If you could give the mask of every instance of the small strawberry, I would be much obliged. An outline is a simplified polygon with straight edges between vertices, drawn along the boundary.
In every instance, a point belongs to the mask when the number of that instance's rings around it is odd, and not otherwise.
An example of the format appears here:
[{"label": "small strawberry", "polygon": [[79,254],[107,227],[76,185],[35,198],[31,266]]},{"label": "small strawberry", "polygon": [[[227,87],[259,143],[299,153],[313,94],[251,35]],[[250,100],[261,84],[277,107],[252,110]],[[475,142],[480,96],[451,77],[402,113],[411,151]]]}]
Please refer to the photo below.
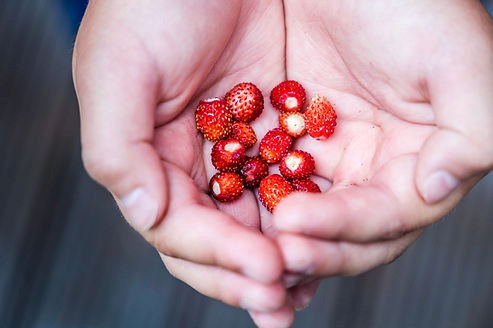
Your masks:
[{"label": "small strawberry", "polygon": [[252,83],[248,82],[243,82],[236,85],[225,95],[225,99],[233,115],[233,118],[237,121],[249,123],[254,120],[262,113],[264,106],[264,99],[262,93],[258,87]]},{"label": "small strawberry", "polygon": [[279,167],[280,173],[287,179],[301,179],[308,178],[313,172],[315,168],[315,161],[311,154],[307,152],[300,150],[292,150],[287,153],[281,160]]},{"label": "small strawberry", "polygon": [[236,173],[230,172],[222,172],[220,173],[216,173],[211,179],[209,183],[209,187],[211,191],[214,198],[221,202],[229,202],[234,200],[240,197],[242,193],[244,188],[242,180],[240,175]]},{"label": "small strawberry", "polygon": [[288,80],[282,82],[272,89],[270,96],[271,104],[272,102],[273,107],[281,111],[300,111],[305,101],[306,95],[305,90],[302,85],[298,82],[293,80]]},{"label": "small strawberry", "polygon": [[241,174],[243,177],[246,188],[253,188],[258,187],[260,181],[268,175],[269,169],[268,164],[260,157],[254,157],[246,160],[246,161],[241,169]]},{"label": "small strawberry", "polygon": [[319,140],[326,139],[332,135],[336,125],[337,115],[332,105],[326,97],[317,95],[310,100],[304,113],[308,134],[312,137]]},{"label": "small strawberry", "polygon": [[238,140],[234,139],[225,139],[217,142],[213,147],[211,153],[211,161],[215,168],[219,171],[236,171],[240,169],[246,159],[245,148]]},{"label": "small strawberry", "polygon": [[279,124],[282,130],[291,136],[297,138],[303,136],[306,132],[306,126],[304,116],[299,112],[281,112],[279,116]]},{"label": "small strawberry", "polygon": [[280,201],[286,197],[293,192],[293,188],[289,182],[279,174],[271,174],[266,177],[260,182],[259,189],[259,199],[262,204],[266,207],[268,211],[273,212],[278,205]]},{"label": "small strawberry", "polygon": [[229,134],[232,122],[232,114],[225,101],[225,100],[218,98],[212,98],[200,101],[195,114],[197,128],[204,136],[209,141],[217,141],[224,138]]},{"label": "small strawberry", "polygon": [[279,128],[275,128],[267,132],[266,134],[260,142],[259,151],[260,156],[269,164],[275,163],[280,161],[283,156],[288,152],[292,145],[292,139],[287,133],[283,131]]},{"label": "small strawberry", "polygon": [[291,184],[295,191],[305,192],[320,193],[321,191],[319,186],[312,180],[308,178],[306,179],[295,179],[291,181]]},{"label": "small strawberry", "polygon": [[257,142],[257,138],[255,132],[251,126],[246,123],[242,122],[234,122],[231,127],[231,131],[228,137],[236,139],[243,144],[246,149],[251,148]]}]

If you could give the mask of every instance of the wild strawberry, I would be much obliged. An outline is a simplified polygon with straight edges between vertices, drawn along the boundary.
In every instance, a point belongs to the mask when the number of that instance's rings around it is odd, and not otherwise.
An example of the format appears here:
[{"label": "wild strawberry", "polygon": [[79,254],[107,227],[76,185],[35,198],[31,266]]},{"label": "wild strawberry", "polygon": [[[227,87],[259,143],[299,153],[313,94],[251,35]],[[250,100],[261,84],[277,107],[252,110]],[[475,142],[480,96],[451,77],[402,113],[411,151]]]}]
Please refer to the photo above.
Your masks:
[{"label": "wild strawberry", "polygon": [[240,169],[246,159],[245,148],[238,140],[234,139],[225,139],[217,142],[213,147],[211,153],[211,161],[215,168],[219,171],[236,171]]},{"label": "wild strawberry", "polygon": [[319,140],[326,139],[332,135],[336,125],[337,115],[332,105],[326,97],[317,95],[310,100],[304,113],[308,134],[312,137]]},{"label": "wild strawberry", "polygon": [[202,132],[205,138],[210,141],[217,141],[223,139],[229,134],[232,122],[232,114],[225,100],[218,98],[210,98],[212,99],[201,100],[196,110],[195,116],[197,129]]},{"label": "wild strawberry", "polygon": [[252,83],[248,82],[243,82],[236,85],[225,95],[225,99],[233,115],[233,118],[237,121],[249,123],[258,117],[262,113],[264,106],[264,99],[262,93],[258,87]]},{"label": "wild strawberry", "polygon": [[282,130],[291,136],[297,138],[303,136],[306,132],[306,128],[304,116],[299,112],[281,112],[279,116],[279,124]]},{"label": "wild strawberry", "polygon": [[268,175],[269,168],[267,163],[260,157],[254,157],[246,160],[241,170],[241,174],[244,180],[244,183],[247,188],[253,188],[258,187],[260,181]]},{"label": "wild strawberry", "polygon": [[306,179],[295,179],[291,181],[291,184],[295,191],[305,192],[320,193],[321,191],[319,186],[312,180],[308,178]]},{"label": "wild strawberry", "polygon": [[292,80],[288,80],[282,82],[272,89],[270,96],[271,104],[277,109],[281,111],[300,111],[305,101],[306,95],[305,91],[303,87],[299,82]]},{"label": "wild strawberry", "polygon": [[293,192],[293,188],[289,182],[279,174],[271,174],[266,177],[260,182],[259,189],[259,199],[262,204],[271,212],[273,212],[280,202],[282,200],[286,197]]},{"label": "wild strawberry", "polygon": [[257,138],[255,132],[251,126],[246,123],[242,122],[234,122],[231,127],[231,131],[229,137],[237,140],[244,145],[245,148],[248,149],[252,147],[257,142]]},{"label": "wild strawberry", "polygon": [[283,131],[279,128],[275,128],[267,132],[263,138],[260,143],[259,150],[260,155],[266,162],[270,164],[274,163],[279,162],[284,155],[288,152],[292,145],[292,139],[287,133]]},{"label": "wild strawberry", "polygon": [[230,172],[221,172],[215,174],[211,179],[209,183],[209,187],[214,198],[221,202],[229,202],[234,200],[240,197],[242,193],[244,188],[242,180],[240,175],[236,173]]},{"label": "wild strawberry", "polygon": [[287,153],[281,160],[279,167],[280,173],[287,179],[301,179],[308,178],[313,172],[315,168],[315,161],[311,154],[307,152],[300,150],[292,150]]}]

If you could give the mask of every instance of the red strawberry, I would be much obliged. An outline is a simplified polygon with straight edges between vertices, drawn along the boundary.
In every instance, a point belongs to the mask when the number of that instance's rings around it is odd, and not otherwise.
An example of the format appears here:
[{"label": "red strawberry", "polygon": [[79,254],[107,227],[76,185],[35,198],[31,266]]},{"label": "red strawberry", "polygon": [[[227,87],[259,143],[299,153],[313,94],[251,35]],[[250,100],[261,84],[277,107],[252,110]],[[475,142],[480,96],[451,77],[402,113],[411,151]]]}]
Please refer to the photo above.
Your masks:
[{"label": "red strawberry", "polygon": [[275,128],[267,132],[263,138],[260,143],[259,150],[260,155],[266,162],[270,164],[275,163],[280,161],[284,154],[288,152],[292,145],[292,139],[287,133],[283,131],[279,128]]},{"label": "red strawberry", "polygon": [[200,101],[195,113],[197,129],[202,132],[205,138],[210,141],[217,141],[224,138],[229,134],[232,122],[232,114],[225,101],[225,100],[218,98],[213,98],[209,99],[203,100]]},{"label": "red strawberry", "polygon": [[246,149],[251,148],[257,142],[257,138],[255,132],[251,126],[246,123],[242,122],[234,122],[231,127],[231,131],[229,137],[236,139],[243,144]]},{"label": "red strawberry", "polygon": [[267,163],[260,157],[248,158],[241,169],[241,174],[243,177],[246,188],[253,188],[258,187],[260,181],[268,175],[269,168]]},{"label": "red strawberry", "polygon": [[295,191],[305,192],[320,193],[321,191],[319,186],[312,180],[308,178],[306,179],[295,179],[291,181],[291,184]]},{"label": "red strawberry", "polygon": [[234,139],[225,139],[217,142],[213,147],[211,153],[211,157],[212,163],[217,170],[222,171],[236,171],[240,169],[246,159],[245,148],[238,140]]},{"label": "red strawberry", "polygon": [[315,161],[311,154],[307,152],[300,150],[292,150],[287,153],[281,160],[279,167],[280,173],[287,179],[301,179],[308,178],[313,172],[315,168]]},{"label": "red strawberry", "polygon": [[337,116],[335,111],[328,99],[326,97],[317,95],[310,100],[304,113],[307,127],[308,134],[314,138],[319,140],[326,139],[332,135],[334,131],[336,125]]},{"label": "red strawberry", "polygon": [[243,191],[244,186],[241,178],[239,174],[231,172],[220,172],[222,173],[217,173],[210,179],[209,187],[211,191],[214,198],[221,202],[229,202],[234,200],[240,197]]},{"label": "red strawberry", "polygon": [[305,91],[303,87],[299,82],[292,80],[289,80],[282,82],[272,89],[270,96],[271,104],[277,109],[281,111],[300,111],[305,101],[306,95]]},{"label": "red strawberry", "polygon": [[303,136],[306,132],[306,128],[304,116],[299,112],[281,112],[279,116],[279,122],[281,129],[291,136],[297,138]]},{"label": "red strawberry", "polygon": [[225,99],[236,121],[245,122],[250,122],[257,118],[262,113],[264,106],[264,99],[261,91],[253,83],[247,82],[243,82],[236,85],[225,95]]},{"label": "red strawberry", "polygon": [[272,174],[263,179],[260,183],[259,188],[259,199],[262,204],[272,213],[278,205],[280,201],[293,192],[293,188],[289,182],[279,174]]}]

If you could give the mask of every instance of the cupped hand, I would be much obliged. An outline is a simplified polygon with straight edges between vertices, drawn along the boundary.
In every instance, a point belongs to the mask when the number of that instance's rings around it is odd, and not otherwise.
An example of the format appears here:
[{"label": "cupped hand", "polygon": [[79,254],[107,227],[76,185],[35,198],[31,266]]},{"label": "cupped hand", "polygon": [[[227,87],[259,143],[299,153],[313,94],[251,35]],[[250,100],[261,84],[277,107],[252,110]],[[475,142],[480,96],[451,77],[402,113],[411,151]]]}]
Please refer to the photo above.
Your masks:
[{"label": "cupped hand", "polygon": [[[275,243],[261,234],[258,208],[253,193],[246,191],[238,202],[230,205],[216,204],[208,194],[208,179],[214,174],[210,159],[211,143],[205,141],[195,128],[194,112],[199,99],[221,96],[236,83],[244,80],[254,82],[262,89],[267,89],[285,78],[284,53],[284,30],[282,4],[277,1],[172,1],[156,0],[140,1],[92,0],[89,5],[78,35],[74,55],[74,79],[80,106],[83,160],[89,174],[113,194],[125,217],[160,253],[165,264],[171,273],[204,294],[233,305],[256,311],[275,311],[286,306],[286,292],[280,280],[283,269],[282,259]],[[255,121],[257,131],[266,131],[264,120]]]},{"label": "cupped hand", "polygon": [[266,216],[263,222],[275,234],[290,275],[289,283],[298,289],[300,307],[306,306],[313,295],[313,282],[303,291],[303,282],[336,275],[354,275],[392,261],[417,239],[423,229],[448,213],[482,177],[493,168],[493,48],[493,25],[489,16],[477,1],[365,1],[285,1],[287,40],[287,76],[302,82],[312,95],[316,93],[329,96],[338,112],[338,125],[334,135],[326,141],[316,141],[306,137],[298,141],[296,147],[311,152],[316,159],[317,181],[326,186],[323,194],[294,194],[281,203],[272,217]]},{"label": "cupped hand", "polygon": [[[204,4],[199,1],[175,2],[151,0],[140,3],[92,0],[77,39],[74,60],[74,77],[80,103],[83,156],[88,172],[114,195],[128,221],[157,248],[170,272],[206,295],[249,309],[260,326],[287,326],[292,318],[292,306],[304,307],[315,293],[318,278],[341,274],[356,274],[394,259],[416,239],[422,229],[447,213],[492,166],[492,148],[485,140],[492,140],[492,99],[488,92],[492,83],[491,21],[477,2],[420,1],[411,3],[380,1],[356,5],[351,2],[237,1]],[[207,194],[207,180],[214,173],[209,160],[210,143],[204,142],[195,129],[193,113],[199,99],[221,95],[239,80],[252,81],[265,91],[287,77],[302,81],[311,95],[318,93],[329,96],[338,111],[339,125],[333,137],[323,143],[304,138],[295,146],[312,152],[317,160],[317,180],[326,190],[322,195],[295,195],[284,201],[273,217],[257,207],[254,196],[247,191],[238,202],[230,205],[215,204]],[[289,271],[304,277],[303,283],[289,278],[291,304],[285,302],[285,292],[278,282],[283,266],[276,246],[257,231],[259,227],[275,236]],[[275,122],[275,114],[265,114],[253,124],[260,136]]]}]

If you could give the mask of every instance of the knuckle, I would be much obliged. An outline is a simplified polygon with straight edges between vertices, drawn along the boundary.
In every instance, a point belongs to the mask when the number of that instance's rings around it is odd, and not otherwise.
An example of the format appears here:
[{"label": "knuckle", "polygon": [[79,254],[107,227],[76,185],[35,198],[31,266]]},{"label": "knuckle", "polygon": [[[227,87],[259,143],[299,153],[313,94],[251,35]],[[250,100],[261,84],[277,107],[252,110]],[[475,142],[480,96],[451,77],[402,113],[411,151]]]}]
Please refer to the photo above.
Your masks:
[{"label": "knuckle", "polygon": [[180,274],[178,269],[177,271],[177,267],[174,262],[173,264],[173,259],[167,256],[163,255],[162,256],[162,261],[166,269],[169,273],[169,274],[175,278],[180,279]]},{"label": "knuckle", "polygon": [[344,276],[353,276],[358,274],[359,272],[350,258],[349,254],[350,252],[348,243],[341,242],[336,244],[337,246],[337,253],[336,251],[337,256],[333,256],[331,260],[332,260],[334,268],[333,274],[336,274]]},{"label": "knuckle", "polygon": [[83,149],[82,154],[82,160],[85,168],[91,178],[102,184],[108,184],[122,177],[126,164],[121,158],[101,148],[94,148],[90,149]]},{"label": "knuckle", "polygon": [[485,156],[484,162],[482,166],[484,167],[484,170],[489,172],[489,171],[493,170],[493,150],[490,150],[492,151],[486,153]]},{"label": "knuckle", "polygon": [[486,143],[482,140],[490,140],[492,139],[479,139],[479,138],[473,142],[469,141],[464,142],[468,147],[468,152],[467,156],[462,156],[462,158],[469,158],[467,165],[471,167],[472,170],[482,172],[487,171],[491,171],[493,168],[493,149],[490,143]]},{"label": "knuckle", "polygon": [[392,263],[400,257],[404,250],[398,250],[391,247],[389,247],[384,258],[382,262],[382,265],[387,265]]},{"label": "knuckle", "polygon": [[399,238],[406,234],[409,230],[408,224],[406,224],[406,219],[402,216],[396,215],[392,220],[388,220],[387,227],[383,236],[384,240],[385,239],[391,240]]},{"label": "knuckle", "polygon": [[383,265],[391,264],[400,257],[413,242],[417,240],[424,230],[425,229],[418,229],[413,231],[409,232],[397,240],[388,245],[385,256],[382,262]]},{"label": "knuckle", "polygon": [[150,245],[160,253],[168,257],[176,259],[180,258],[179,254],[177,253],[172,244],[166,236],[151,232],[150,234],[149,232],[142,235]]},{"label": "knuckle", "polygon": [[240,300],[242,297],[236,291],[232,293],[232,289],[227,282],[223,280],[224,281],[215,281],[212,285],[212,290],[209,296],[216,298],[227,304],[233,306],[238,307],[242,305]]}]

